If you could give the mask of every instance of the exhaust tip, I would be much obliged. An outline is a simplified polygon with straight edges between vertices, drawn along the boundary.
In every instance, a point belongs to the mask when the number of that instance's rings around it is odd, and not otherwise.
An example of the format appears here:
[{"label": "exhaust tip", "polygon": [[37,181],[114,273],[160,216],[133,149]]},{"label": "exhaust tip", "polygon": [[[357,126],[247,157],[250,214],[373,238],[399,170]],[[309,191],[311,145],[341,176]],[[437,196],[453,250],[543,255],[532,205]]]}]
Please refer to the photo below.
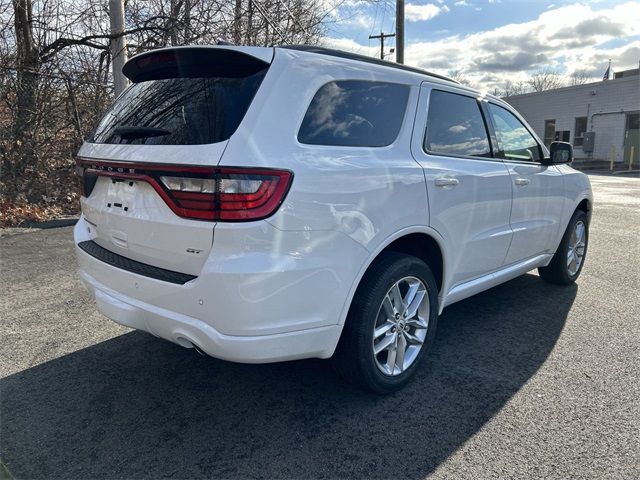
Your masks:
[{"label": "exhaust tip", "polygon": [[196,352],[203,356],[207,356],[209,355],[205,352],[192,341],[188,339],[181,336],[180,337],[176,337],[174,340],[177,344],[185,348],[191,349],[192,348],[196,350]]},{"label": "exhaust tip", "polygon": [[193,348],[195,349],[197,353],[198,353],[202,356],[207,356],[207,354],[200,348],[196,345],[192,343]]}]

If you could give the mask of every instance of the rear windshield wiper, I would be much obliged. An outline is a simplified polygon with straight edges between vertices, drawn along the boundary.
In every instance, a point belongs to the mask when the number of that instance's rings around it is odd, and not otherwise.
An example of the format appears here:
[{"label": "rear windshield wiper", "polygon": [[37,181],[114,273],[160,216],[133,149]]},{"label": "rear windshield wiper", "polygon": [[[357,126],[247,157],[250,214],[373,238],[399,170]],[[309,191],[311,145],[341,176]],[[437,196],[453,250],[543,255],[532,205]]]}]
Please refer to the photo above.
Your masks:
[{"label": "rear windshield wiper", "polygon": [[113,129],[112,134],[119,136],[123,139],[127,139],[144,138],[162,136],[168,135],[172,133],[171,131],[161,128],[148,127],[136,126],[119,126]]}]

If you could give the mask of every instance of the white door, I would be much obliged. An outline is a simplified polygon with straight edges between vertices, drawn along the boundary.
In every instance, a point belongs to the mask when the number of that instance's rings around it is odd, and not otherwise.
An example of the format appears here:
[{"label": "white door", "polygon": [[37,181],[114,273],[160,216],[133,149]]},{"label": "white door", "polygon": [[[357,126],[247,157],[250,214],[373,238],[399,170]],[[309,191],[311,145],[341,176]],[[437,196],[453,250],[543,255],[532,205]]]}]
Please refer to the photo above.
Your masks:
[{"label": "white door", "polygon": [[447,246],[448,291],[456,285],[498,269],[503,265],[512,235],[509,220],[511,205],[511,183],[508,169],[501,160],[493,158],[487,126],[477,98],[447,87],[433,89],[429,86],[422,86],[412,145],[413,156],[423,167],[426,179],[431,227],[439,232]]},{"label": "white door", "polygon": [[498,145],[498,155],[503,158],[509,172],[513,186],[513,199],[510,223],[513,233],[513,239],[506,258],[506,265],[544,253],[554,253],[559,232],[561,216],[564,208],[564,191],[562,174],[556,166],[542,164],[543,151],[538,141],[519,118],[507,109],[489,102],[488,109],[494,127]]}]

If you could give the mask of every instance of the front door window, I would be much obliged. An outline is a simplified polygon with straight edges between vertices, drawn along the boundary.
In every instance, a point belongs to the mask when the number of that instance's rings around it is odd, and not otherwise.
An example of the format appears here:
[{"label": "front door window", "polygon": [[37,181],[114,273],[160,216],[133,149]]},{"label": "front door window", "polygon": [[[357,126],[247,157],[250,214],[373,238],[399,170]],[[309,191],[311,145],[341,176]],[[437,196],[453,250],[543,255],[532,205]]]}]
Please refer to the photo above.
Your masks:
[{"label": "front door window", "polygon": [[492,118],[495,130],[499,148],[498,155],[508,160],[539,162],[542,158],[541,150],[536,140],[515,115],[504,108],[493,104],[489,104],[489,108]]}]

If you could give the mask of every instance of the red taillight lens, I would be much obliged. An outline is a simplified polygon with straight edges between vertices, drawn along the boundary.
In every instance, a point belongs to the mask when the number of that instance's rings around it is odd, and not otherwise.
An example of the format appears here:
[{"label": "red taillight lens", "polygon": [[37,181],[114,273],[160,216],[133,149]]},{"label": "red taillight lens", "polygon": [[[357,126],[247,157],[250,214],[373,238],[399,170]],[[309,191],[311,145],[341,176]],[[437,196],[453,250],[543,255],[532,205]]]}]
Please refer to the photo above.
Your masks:
[{"label": "red taillight lens", "polygon": [[82,162],[78,161],[77,160],[76,165],[75,172],[78,177],[79,181],[79,185],[80,195],[83,196],[88,197],[93,189],[97,180],[97,176],[90,174],[85,166]]},{"label": "red taillight lens", "polygon": [[172,210],[181,217],[205,220],[234,221],[246,221],[263,219],[272,215],[282,203],[290,186],[293,174],[289,171],[258,168],[237,168],[187,167],[172,165],[122,164],[78,160],[78,170],[82,169],[82,175],[85,180],[84,193],[87,197],[86,176],[105,176],[146,181],[154,188]]},{"label": "red taillight lens", "polygon": [[217,186],[219,215],[218,220],[235,221],[248,220],[268,217],[276,210],[284,199],[289,187],[292,176],[291,172],[278,170],[245,171],[238,169],[222,169],[218,176]]},{"label": "red taillight lens", "polygon": [[78,163],[77,163],[75,168],[75,172],[78,177],[80,194],[82,196],[87,196],[86,189],[85,191],[84,172],[84,167]]}]

